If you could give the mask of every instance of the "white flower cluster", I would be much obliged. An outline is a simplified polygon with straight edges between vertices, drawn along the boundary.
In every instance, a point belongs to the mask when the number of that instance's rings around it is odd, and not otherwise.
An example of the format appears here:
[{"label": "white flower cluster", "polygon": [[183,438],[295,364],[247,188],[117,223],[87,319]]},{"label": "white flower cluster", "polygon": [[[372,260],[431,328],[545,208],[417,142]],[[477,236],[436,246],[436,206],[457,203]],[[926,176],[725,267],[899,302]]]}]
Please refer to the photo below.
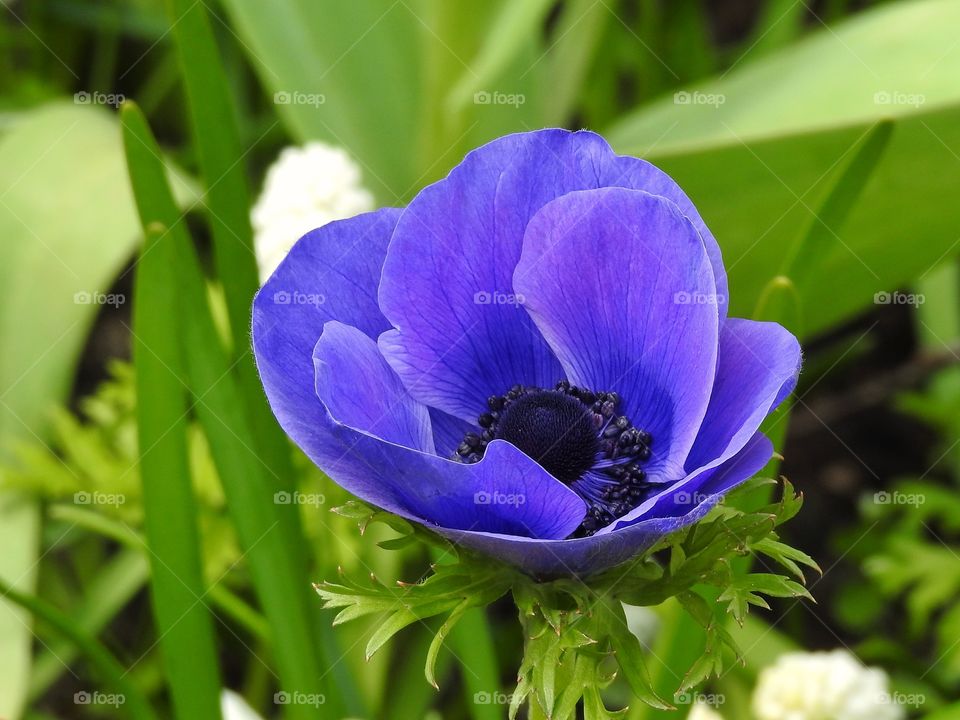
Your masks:
[{"label": "white flower cluster", "polygon": [[230,690],[223,690],[221,694],[221,713],[224,720],[262,720],[258,714],[249,706],[242,696]]},{"label": "white flower cluster", "polygon": [[[761,672],[753,696],[752,708],[754,720],[901,720],[904,716],[903,708],[893,699],[888,687],[888,678],[885,672],[877,668],[867,668],[851,653],[840,649],[828,652],[803,652],[787,653]],[[705,706],[693,706],[687,720],[724,720],[717,712]]]},{"label": "white flower cluster", "polygon": [[374,201],[372,194],[362,186],[360,168],[343,149],[319,142],[312,142],[302,147],[286,147],[267,171],[263,190],[251,211],[255,249],[261,281],[266,281],[296,241],[305,233],[333,221],[347,218],[373,209]]},{"label": "white flower cluster", "polygon": [[903,709],[892,702],[886,673],[879,669],[865,667],[849,652],[840,649],[829,652],[791,653],[783,655],[772,665],[761,672],[753,699],[753,707],[757,720],[897,720],[903,717]]},{"label": "white flower cluster", "polygon": [[692,707],[687,720],[723,720],[722,716],[707,704],[698,702]]}]

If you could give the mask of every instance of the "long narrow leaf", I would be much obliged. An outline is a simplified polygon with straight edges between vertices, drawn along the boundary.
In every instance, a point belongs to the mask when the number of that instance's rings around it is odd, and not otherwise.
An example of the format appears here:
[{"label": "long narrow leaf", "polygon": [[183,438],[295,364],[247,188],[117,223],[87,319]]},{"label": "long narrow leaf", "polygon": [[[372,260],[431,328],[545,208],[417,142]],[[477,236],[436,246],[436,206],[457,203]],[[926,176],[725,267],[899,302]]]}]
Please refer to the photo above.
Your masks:
[{"label": "long narrow leaf", "polygon": [[206,12],[206,5],[188,0],[167,0],[167,6],[171,20],[172,34],[180,61],[187,98],[193,138],[204,181],[218,274],[223,279],[235,353],[239,354],[247,348],[250,303],[258,285],[250,222],[248,214],[250,204],[244,164],[227,80]]},{"label": "long narrow leaf", "polygon": [[[21,593],[0,580],[0,596],[24,608],[34,616],[46,622],[61,635],[70,640],[93,665],[105,681],[123,697],[123,702],[117,706],[121,712],[136,720],[156,720],[156,715],[144,696],[127,676],[127,672],[106,648],[95,639],[77,628],[71,619],[60,611],[39,598]],[[215,715],[193,717],[219,717],[219,709]]]},{"label": "long narrow leaf", "polygon": [[[177,718],[220,718],[219,697],[221,685],[211,617],[202,599],[204,592],[198,530],[196,524],[197,509],[190,480],[186,433],[187,406],[175,316],[169,312],[175,301],[175,264],[171,237],[163,226],[152,225],[146,229],[146,244],[136,273],[134,315],[134,360],[138,401],[137,420],[146,535],[151,552],[151,592],[161,651]],[[148,159],[134,134],[138,129],[124,122],[124,134],[130,171],[134,178],[154,161]],[[124,113],[126,122],[132,115]]]},{"label": "long narrow leaf", "polygon": [[[126,549],[104,566],[86,586],[86,595],[75,609],[70,610],[73,625],[82,631],[94,636],[118,613],[145,584],[149,570],[145,554]],[[42,695],[67,669],[74,660],[79,650],[67,640],[56,643],[50,643],[43,653],[37,656],[30,682],[30,698],[35,699]]]},{"label": "long narrow leaf", "polygon": [[[170,224],[175,250],[171,265],[176,267],[176,279],[171,287],[177,299],[167,310],[179,318],[189,384],[196,399],[196,412],[210,444],[212,455],[223,483],[229,509],[250,567],[258,596],[270,625],[282,691],[319,694],[322,674],[314,652],[313,617],[308,603],[314,600],[304,569],[281,527],[281,518],[274,497],[275,488],[268,478],[269,469],[257,453],[229,356],[218,342],[198,258],[183,225],[177,225],[177,214],[162,174],[158,148],[141,113],[133,105],[124,108],[125,125],[132,140],[140,145],[141,172],[133,178],[135,192],[144,225],[159,222]],[[298,704],[285,705],[289,718],[313,718],[313,706]],[[338,714],[337,696],[326,693],[326,711]]]},{"label": "long narrow leaf", "polygon": [[[255,368],[249,342],[250,306],[258,285],[249,214],[250,202],[244,159],[249,148],[241,147],[230,88],[211,26],[207,5],[189,0],[168,0],[167,5],[173,23],[172,32],[183,73],[194,141],[206,186],[217,273],[224,288],[233,342],[229,368],[233,370],[249,429],[243,443],[256,451],[256,459],[272,495],[278,491],[293,492],[295,479],[288,442],[270,411]],[[274,506],[274,520],[297,572],[307,574],[309,557],[296,504]],[[351,711],[362,710],[358,695],[350,682],[326,683],[327,700],[335,707],[340,703],[331,696],[353,697]],[[313,632],[313,642],[307,644],[313,659],[309,665],[319,665],[330,640],[317,628]]]}]

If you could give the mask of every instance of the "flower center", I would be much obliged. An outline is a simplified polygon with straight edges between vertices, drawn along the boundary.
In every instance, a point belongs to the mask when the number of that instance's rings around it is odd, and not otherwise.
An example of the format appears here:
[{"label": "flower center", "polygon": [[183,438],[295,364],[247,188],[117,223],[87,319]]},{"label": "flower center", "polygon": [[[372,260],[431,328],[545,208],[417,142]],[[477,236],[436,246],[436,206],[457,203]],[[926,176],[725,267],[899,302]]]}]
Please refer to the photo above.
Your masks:
[{"label": "flower center", "polygon": [[456,457],[464,463],[475,463],[481,459],[489,442],[498,438],[510,442],[579,494],[588,505],[587,516],[574,536],[590,535],[631,510],[647,497],[650,484],[639,464],[650,458],[651,435],[634,427],[627,416],[616,414],[620,399],[616,392],[594,392],[560,381],[553,390],[516,385],[504,395],[488,398],[488,410],[478,417],[481,432],[468,432],[456,452]]},{"label": "flower center", "polygon": [[496,425],[494,437],[508,441],[536,461],[556,478],[568,484],[578,479],[593,466],[600,445],[596,427],[589,409],[575,397],[556,391],[537,390],[523,395],[507,405]]}]

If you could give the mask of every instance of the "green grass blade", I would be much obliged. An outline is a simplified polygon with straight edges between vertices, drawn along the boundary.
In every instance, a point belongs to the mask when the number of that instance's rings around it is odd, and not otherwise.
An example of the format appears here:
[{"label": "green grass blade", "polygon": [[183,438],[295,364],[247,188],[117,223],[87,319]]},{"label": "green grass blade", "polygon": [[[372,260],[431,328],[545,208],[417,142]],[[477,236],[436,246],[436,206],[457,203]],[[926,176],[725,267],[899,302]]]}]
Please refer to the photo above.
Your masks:
[{"label": "green grass blade", "polygon": [[[168,0],[168,7],[174,22],[173,31],[186,89],[195,146],[206,186],[206,206],[209,212],[217,274],[223,286],[233,342],[232,351],[254,435],[262,456],[274,472],[281,489],[293,490],[288,484],[293,476],[288,444],[268,409],[250,352],[249,331],[251,302],[259,286],[249,214],[250,198],[245,173],[245,149],[240,145],[229,81],[226,76],[204,4],[185,0]],[[296,511],[290,509],[283,524],[285,530],[296,528]],[[298,534],[288,537],[293,543]],[[299,554],[305,563],[306,554]]]},{"label": "green grass blade", "polygon": [[[315,654],[315,636],[309,604],[315,600],[304,568],[282,529],[279,508],[290,507],[273,503],[275,487],[269,480],[267,467],[257,453],[228,354],[219,343],[198,259],[184,227],[176,223],[177,213],[161,170],[159,151],[141,113],[131,104],[124,108],[124,123],[133,142],[139,143],[134,187],[144,225],[158,222],[169,225],[176,250],[170,266],[178,268],[170,289],[177,298],[167,309],[180,319],[179,332],[182,338],[188,377],[196,400],[196,413],[206,434],[256,590],[270,626],[282,691],[316,693],[322,690],[320,665]],[[314,717],[311,705],[285,705],[289,718]],[[335,715],[339,713],[339,696],[327,691],[325,710]]]},{"label": "green grass blade", "polygon": [[[100,570],[85,586],[86,595],[78,605],[71,610],[71,620],[75,627],[95,637],[103,628],[131,599],[143,586],[147,579],[149,570],[144,553],[128,549],[120,553]],[[35,699],[41,696],[63,673],[76,657],[79,649],[67,640],[50,644],[36,659],[30,682],[30,698]]]},{"label": "green grass blade", "polygon": [[[270,411],[254,365],[249,339],[250,309],[258,284],[249,215],[250,199],[245,174],[245,149],[240,145],[229,81],[226,77],[205,5],[188,0],[168,0],[167,6],[174,23],[173,34],[184,77],[194,141],[206,186],[217,273],[224,289],[233,343],[231,360],[222,370],[232,369],[237,379],[240,397],[250,430],[243,443],[256,450],[256,462],[270,490],[269,497],[279,490],[294,491],[295,475],[290,457],[290,446]],[[273,506],[277,530],[284,538],[291,565],[305,575],[308,570],[308,555],[297,507],[293,505]],[[327,683],[328,702],[339,705],[331,696],[343,694],[358,697],[351,683]],[[325,645],[318,631],[311,646],[312,665],[320,665]]]},{"label": "green grass blade", "polygon": [[473,720],[497,720],[502,717],[502,706],[475,702],[479,693],[496,694],[500,688],[500,677],[490,624],[483,608],[475,608],[466,612],[451,633],[450,641],[457,659],[462,668],[462,675],[468,710]]},{"label": "green grass blade", "polygon": [[528,42],[531,36],[535,37],[539,31],[547,11],[554,3],[550,0],[515,0],[503,4],[486,36],[480,51],[451,90],[447,100],[448,112],[457,113],[474,101],[474,93],[495,87],[497,81]]},{"label": "green grass blade", "polygon": [[[137,269],[134,306],[134,359],[138,405],[137,417],[146,537],[151,553],[151,590],[161,652],[177,718],[220,718],[219,695],[221,684],[211,618],[203,601],[204,590],[197,524],[197,508],[190,481],[186,434],[187,424],[187,404],[180,358],[181,349],[175,317],[169,310],[176,305],[175,259],[173,239],[164,226],[157,224],[147,227],[145,248]],[[144,158],[144,148],[139,139],[143,127],[131,113],[124,113],[124,133],[131,175],[135,178],[154,162]]]},{"label": "green grass blade", "polygon": [[[125,524],[85,508],[71,505],[53,505],[50,510],[50,518],[62,521],[110,539],[137,553],[137,559],[146,559],[148,551],[146,542],[141,535]],[[215,584],[206,590],[211,605],[221,611],[223,617],[232,619],[252,635],[268,643],[270,638],[269,628],[264,618],[255,610],[223,584]],[[137,576],[135,570],[126,572],[113,588],[113,593],[117,594],[125,587],[132,585]],[[62,670],[62,663],[55,658],[50,659]],[[103,613],[102,608],[97,611]],[[38,662],[38,675],[40,671]]]},{"label": "green grass blade", "polygon": [[752,34],[746,41],[742,54],[735,60],[736,64],[746,59],[780,47],[797,38],[803,30],[803,24],[809,9],[806,4],[792,0],[774,0],[766,4]]},{"label": "green grass blade", "polygon": [[224,285],[235,355],[242,353],[248,345],[250,304],[258,282],[249,215],[250,203],[242,152],[228,83],[204,4],[185,0],[167,0],[168,13],[171,19],[172,35],[179,59],[186,92],[193,140],[206,190],[206,202],[211,226],[217,270]]},{"label": "green grass blade", "polygon": [[866,134],[852,158],[842,172],[816,214],[806,234],[794,248],[786,263],[782,274],[801,286],[816,272],[822,259],[832,244],[844,242],[839,234],[845,221],[856,204],[884,154],[890,140],[894,126],[892,121],[883,121],[878,123]]},{"label": "green grass blade", "polygon": [[581,94],[598,43],[606,27],[614,17],[604,4],[595,0],[573,0],[564,4],[561,17],[554,34],[553,44],[548,53],[549,76],[553,81],[552,91],[545,96],[544,120],[548,124],[566,126]]},{"label": "green grass blade", "polygon": [[[91,663],[95,667],[102,679],[124,697],[124,703],[118,707],[124,714],[136,720],[156,720],[157,717],[145,697],[127,677],[127,672],[106,648],[95,639],[79,629],[71,618],[39,598],[18,592],[4,581],[0,581],[0,596],[27,610],[35,617],[47,623],[58,633],[71,641]],[[219,709],[216,715],[202,717],[219,717]]]}]

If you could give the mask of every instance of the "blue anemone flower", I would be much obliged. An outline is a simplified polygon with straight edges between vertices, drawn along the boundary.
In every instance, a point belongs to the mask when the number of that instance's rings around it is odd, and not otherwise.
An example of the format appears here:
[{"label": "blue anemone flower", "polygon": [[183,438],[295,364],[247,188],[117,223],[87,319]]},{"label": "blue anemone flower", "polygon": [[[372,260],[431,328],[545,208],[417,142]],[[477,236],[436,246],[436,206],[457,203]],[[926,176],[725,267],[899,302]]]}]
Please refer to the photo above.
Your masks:
[{"label": "blue anemone flower", "polygon": [[761,422],[794,388],[801,358],[797,340],[780,325],[726,317],[727,281],[718,244],[688,198],[671,178],[645,160],[616,155],[596,133],[545,130],[502,137],[468,154],[446,178],[424,189],[403,209],[388,208],[326,225],[302,237],[253,301],[253,342],[258,368],[272,409],[287,434],[339,485],[371,504],[421,524],[459,544],[498,558],[537,576],[588,575],[626,561],[672,531],[702,518],[728,490],[760,470],[772,455],[772,443],[758,431]]}]

